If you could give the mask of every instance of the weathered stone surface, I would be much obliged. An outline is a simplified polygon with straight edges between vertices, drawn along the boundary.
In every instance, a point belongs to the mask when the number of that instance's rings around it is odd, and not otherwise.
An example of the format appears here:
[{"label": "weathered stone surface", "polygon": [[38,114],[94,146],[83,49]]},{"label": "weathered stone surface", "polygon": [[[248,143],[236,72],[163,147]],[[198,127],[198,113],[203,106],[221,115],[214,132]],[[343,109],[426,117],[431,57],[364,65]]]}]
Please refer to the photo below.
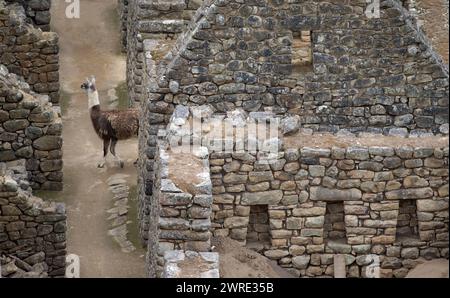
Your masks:
[{"label": "weathered stone surface", "polygon": [[300,127],[300,117],[297,115],[293,115],[295,116],[289,116],[282,119],[281,124],[281,131],[283,134],[284,135],[290,135],[294,134],[299,131]]},{"label": "weathered stone surface", "polygon": [[409,176],[404,179],[403,183],[406,188],[412,188],[425,187],[429,186],[429,184],[427,180],[423,178],[416,176]]},{"label": "weathered stone surface", "polygon": [[311,258],[309,255],[304,255],[306,256],[299,256],[292,258],[292,263],[294,267],[294,268],[299,269],[305,269],[307,268]]},{"label": "weathered stone surface", "polygon": [[348,159],[361,160],[365,160],[369,159],[369,150],[366,148],[362,148],[352,147],[347,149],[346,158]]},{"label": "weathered stone surface", "polygon": [[281,191],[276,190],[272,191],[261,192],[251,193],[245,193],[242,197],[242,201],[241,199],[242,204],[247,205],[275,205],[279,204],[283,196],[283,192]]},{"label": "weathered stone surface", "polygon": [[293,215],[296,216],[303,217],[316,216],[325,215],[326,209],[323,207],[315,207],[311,208],[297,208],[293,210]]},{"label": "weathered stone surface", "polygon": [[34,148],[35,148],[42,151],[47,151],[52,150],[61,149],[62,145],[62,138],[57,136],[44,136],[34,141],[33,144]]},{"label": "weathered stone surface", "polygon": [[416,189],[402,189],[398,190],[390,191],[386,193],[386,199],[390,200],[413,199],[422,199],[429,198],[433,196],[433,190],[430,188],[418,188]]},{"label": "weathered stone surface", "polygon": [[362,192],[358,189],[341,190],[324,188],[320,187],[311,187],[310,192],[310,199],[314,201],[351,201],[358,200],[362,198]]},{"label": "weathered stone surface", "polygon": [[425,199],[427,200],[418,200],[417,203],[417,209],[418,211],[427,212],[431,212],[444,210],[448,209],[449,205],[449,204],[448,200],[442,199],[435,200],[429,199]]},{"label": "weathered stone surface", "polygon": [[229,228],[236,228],[245,227],[248,225],[249,219],[248,217],[230,217],[226,219],[225,218],[224,227]]},{"label": "weathered stone surface", "polygon": [[269,250],[265,252],[264,255],[270,259],[274,259],[276,260],[280,259],[289,255],[289,252],[284,250]]}]

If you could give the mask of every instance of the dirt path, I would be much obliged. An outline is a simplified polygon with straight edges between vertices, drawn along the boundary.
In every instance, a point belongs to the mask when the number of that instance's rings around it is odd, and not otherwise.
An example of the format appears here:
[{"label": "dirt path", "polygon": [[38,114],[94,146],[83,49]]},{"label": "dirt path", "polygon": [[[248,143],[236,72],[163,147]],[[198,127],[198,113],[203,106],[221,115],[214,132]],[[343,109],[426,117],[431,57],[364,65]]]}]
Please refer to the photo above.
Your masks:
[{"label": "dirt path", "polygon": [[[107,183],[108,178],[119,173],[125,175],[129,188],[136,186],[136,170],[133,163],[137,156],[137,139],[118,144],[117,151],[125,162],[125,169],[118,168],[111,159],[106,169],[97,169],[97,162],[101,159],[102,144],[95,134],[91,125],[87,108],[87,99],[80,89],[81,82],[92,73],[96,76],[103,107],[107,106],[106,101],[109,92],[121,82],[125,80],[125,57],[120,54],[120,41],[118,20],[116,20],[116,0],[81,0],[81,19],[67,19],[65,15],[66,3],[62,1],[52,1],[52,28],[60,35],[60,44],[61,78],[63,93],[67,94],[70,102],[66,113],[63,118],[64,128],[64,168],[65,190],[58,194],[67,205],[68,219],[68,252],[79,255],[81,260],[81,277],[145,277],[144,251],[137,244],[138,250],[131,253],[124,253],[108,234],[107,210],[113,207],[114,202]],[[135,225],[130,225],[128,230],[136,229]]]},{"label": "dirt path", "polygon": [[220,253],[220,276],[223,278],[295,278],[291,274],[281,267],[274,261],[272,261],[258,253],[241,246],[237,241],[224,237],[214,237],[211,242],[214,248],[214,251]]},{"label": "dirt path", "polygon": [[424,261],[415,268],[408,273],[407,278],[449,278],[449,260],[445,259],[437,259],[429,261]]}]

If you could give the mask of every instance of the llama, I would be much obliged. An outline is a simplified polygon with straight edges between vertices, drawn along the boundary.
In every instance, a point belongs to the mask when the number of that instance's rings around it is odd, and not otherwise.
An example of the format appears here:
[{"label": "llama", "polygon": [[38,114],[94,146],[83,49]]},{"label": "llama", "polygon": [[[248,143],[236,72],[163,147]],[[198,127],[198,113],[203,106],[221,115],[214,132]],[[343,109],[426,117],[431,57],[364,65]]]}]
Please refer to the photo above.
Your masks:
[{"label": "llama", "polygon": [[118,110],[102,111],[100,106],[99,95],[96,86],[95,77],[87,78],[81,86],[81,88],[86,91],[88,98],[88,106],[92,123],[96,133],[103,141],[103,160],[98,165],[99,168],[103,168],[106,163],[106,159],[109,149],[122,169],[124,167],[124,163],[118,156],[115,149],[118,141],[129,139],[135,136],[137,136],[139,128],[139,113],[137,109],[131,109],[122,111]]}]

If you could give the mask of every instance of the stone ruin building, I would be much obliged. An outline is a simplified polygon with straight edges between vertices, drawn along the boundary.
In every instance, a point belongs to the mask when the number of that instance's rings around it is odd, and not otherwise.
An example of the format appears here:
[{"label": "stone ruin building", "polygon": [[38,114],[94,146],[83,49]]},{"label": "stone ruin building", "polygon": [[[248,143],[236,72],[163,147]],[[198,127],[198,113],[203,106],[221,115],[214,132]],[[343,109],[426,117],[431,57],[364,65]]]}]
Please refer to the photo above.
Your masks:
[{"label": "stone ruin building", "polygon": [[59,104],[59,60],[58,35],[49,31],[50,17],[50,1],[22,0],[18,1],[2,1],[0,3],[0,262],[2,277],[64,277],[66,263],[66,216],[64,204],[47,202],[32,195],[33,190],[58,191],[63,189],[62,126]]},{"label": "stone ruin building", "polygon": [[[380,16],[370,15],[366,0],[256,0],[243,1],[231,0],[119,0],[123,49],[127,54],[127,82],[132,105],[142,110],[139,140],[139,217],[141,238],[148,251],[146,259],[149,277],[220,277],[219,256],[211,243],[212,237],[229,237],[273,260],[297,277],[335,276],[366,277],[379,262],[379,277],[403,277],[417,264],[416,259],[448,258],[448,80],[448,67],[418,25],[413,12],[413,1],[381,0]],[[32,190],[60,190],[62,186],[62,127],[59,108],[59,59],[58,36],[50,31],[50,1],[20,0],[0,0],[0,264],[8,277],[64,277],[66,248],[66,217],[64,204],[46,202],[32,195]]]},{"label": "stone ruin building", "polygon": [[[347,277],[367,277],[368,268],[377,260],[380,264],[379,277],[404,277],[416,264],[416,258],[448,258],[448,68],[427,38],[408,9],[412,7],[411,1],[382,0],[379,17],[370,17],[366,1],[291,1],[277,0],[245,1],[223,0],[188,1],[122,0],[123,42],[128,54],[128,85],[132,103],[142,109],[140,138],[139,187],[141,238],[148,248],[147,262],[150,277],[217,276],[218,256],[211,245],[211,237],[230,237],[276,261],[297,277],[334,276],[339,267]],[[269,131],[273,120],[281,127],[275,137],[262,140],[255,139],[250,127]],[[213,123],[228,123],[236,135],[211,135],[216,129]],[[193,273],[188,264],[201,268]],[[192,149],[188,153],[182,150],[186,144]],[[195,130],[198,115],[202,116]]]}]

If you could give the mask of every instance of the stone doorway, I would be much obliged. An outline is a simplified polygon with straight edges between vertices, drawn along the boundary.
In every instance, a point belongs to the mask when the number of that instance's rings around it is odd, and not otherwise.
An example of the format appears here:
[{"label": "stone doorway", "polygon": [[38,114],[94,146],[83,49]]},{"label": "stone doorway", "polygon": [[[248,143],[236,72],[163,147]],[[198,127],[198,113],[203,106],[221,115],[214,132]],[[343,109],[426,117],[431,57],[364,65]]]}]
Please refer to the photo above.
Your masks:
[{"label": "stone doorway", "polygon": [[247,232],[247,247],[258,252],[261,252],[267,249],[269,249],[271,244],[269,230],[270,232],[268,209],[268,205],[256,205],[250,207],[249,222]]}]

